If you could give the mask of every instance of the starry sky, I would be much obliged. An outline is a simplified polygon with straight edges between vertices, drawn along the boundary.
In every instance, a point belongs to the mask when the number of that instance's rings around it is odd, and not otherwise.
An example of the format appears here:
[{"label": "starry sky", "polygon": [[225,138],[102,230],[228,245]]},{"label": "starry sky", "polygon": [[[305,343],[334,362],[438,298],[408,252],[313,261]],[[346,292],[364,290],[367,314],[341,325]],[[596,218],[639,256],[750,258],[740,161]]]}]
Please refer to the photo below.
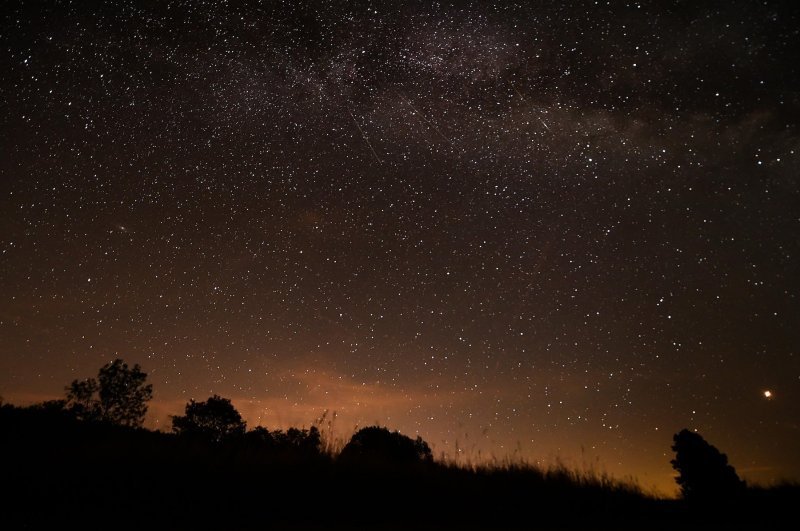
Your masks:
[{"label": "starry sky", "polygon": [[471,463],[507,457],[603,470],[673,494],[671,437],[682,428],[698,429],[750,481],[800,480],[800,192],[799,69],[796,57],[800,11],[789,2],[598,2],[183,1],[93,2],[5,0],[0,25],[0,396],[19,405],[59,397],[69,380],[88,377],[116,356],[143,366],[155,388],[146,425],[164,430],[190,397],[201,400],[214,393],[230,398],[251,426],[309,426],[326,411],[336,411],[336,436],[349,437],[354,427],[378,423],[428,440],[437,454]]}]

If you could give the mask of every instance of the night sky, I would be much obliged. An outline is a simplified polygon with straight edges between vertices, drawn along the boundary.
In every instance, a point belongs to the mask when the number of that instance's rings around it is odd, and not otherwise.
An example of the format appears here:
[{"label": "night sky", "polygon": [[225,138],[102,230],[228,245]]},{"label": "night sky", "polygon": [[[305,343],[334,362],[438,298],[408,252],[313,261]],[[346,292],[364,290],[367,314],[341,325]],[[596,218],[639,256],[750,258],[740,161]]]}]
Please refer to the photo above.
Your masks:
[{"label": "night sky", "polygon": [[71,379],[89,377],[114,357],[141,364],[155,388],[146,426],[164,429],[190,398],[202,400],[214,393],[230,398],[251,426],[309,426],[326,410],[337,412],[336,435],[347,438],[355,427],[377,423],[429,441],[437,454],[473,462],[506,458],[593,468],[673,494],[671,436],[682,428],[698,429],[750,481],[800,480],[800,61],[800,9],[776,2],[398,2],[265,0],[259,3],[167,1],[43,2],[4,0],[0,11],[0,394],[6,402],[25,404],[60,396]]}]

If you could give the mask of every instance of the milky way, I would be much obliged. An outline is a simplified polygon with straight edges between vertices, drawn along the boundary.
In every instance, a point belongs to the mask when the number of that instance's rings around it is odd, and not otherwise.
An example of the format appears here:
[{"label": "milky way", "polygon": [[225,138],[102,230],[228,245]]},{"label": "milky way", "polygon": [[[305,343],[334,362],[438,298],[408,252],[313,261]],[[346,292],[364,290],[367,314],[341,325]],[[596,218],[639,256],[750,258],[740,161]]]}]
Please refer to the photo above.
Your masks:
[{"label": "milky way", "polygon": [[109,2],[8,2],[2,8],[0,83],[0,392],[6,401],[25,403],[60,396],[69,380],[90,376],[114,356],[142,365],[156,388],[147,425],[165,429],[189,398],[230,397],[252,426],[309,425],[325,411],[337,412],[336,434],[347,438],[354,427],[377,423],[428,439],[438,454],[464,462],[511,458],[598,468],[672,493],[670,437],[682,428],[696,429],[726,454],[744,477],[761,482],[800,477],[800,322],[799,81],[796,56],[800,15],[791,3],[735,1],[697,7],[694,2],[497,3],[343,2]]}]

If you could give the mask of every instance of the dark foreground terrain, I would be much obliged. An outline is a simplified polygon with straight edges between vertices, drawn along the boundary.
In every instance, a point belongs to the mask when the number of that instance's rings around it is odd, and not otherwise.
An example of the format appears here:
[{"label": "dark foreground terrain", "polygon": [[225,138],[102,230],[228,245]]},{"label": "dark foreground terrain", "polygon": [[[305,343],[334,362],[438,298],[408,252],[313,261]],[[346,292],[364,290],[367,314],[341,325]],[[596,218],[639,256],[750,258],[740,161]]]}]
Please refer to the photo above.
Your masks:
[{"label": "dark foreground terrain", "polygon": [[0,406],[0,466],[3,489],[0,519],[2,529],[498,529],[794,529],[798,488],[748,489],[735,499],[722,499],[703,505],[647,497],[632,486],[564,471],[546,472],[528,467],[508,466],[474,470],[443,465],[433,461],[399,462],[369,458],[346,460],[304,443],[306,433],[280,444],[252,437],[220,442],[98,423],[80,422],[61,411]]}]

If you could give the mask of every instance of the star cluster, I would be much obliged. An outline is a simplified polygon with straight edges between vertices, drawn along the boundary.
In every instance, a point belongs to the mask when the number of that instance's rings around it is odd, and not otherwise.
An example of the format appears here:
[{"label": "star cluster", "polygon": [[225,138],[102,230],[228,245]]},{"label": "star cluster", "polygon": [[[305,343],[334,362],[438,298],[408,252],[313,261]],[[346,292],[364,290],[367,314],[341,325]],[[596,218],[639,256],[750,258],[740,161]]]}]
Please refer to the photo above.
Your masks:
[{"label": "star cluster", "polygon": [[375,422],[422,436],[448,458],[475,461],[510,456],[535,462],[595,466],[672,492],[669,450],[672,434],[685,427],[699,430],[726,453],[745,477],[763,481],[800,476],[798,448],[800,191],[796,47],[800,17],[790,3],[736,1],[713,6],[684,2],[515,3],[511,2],[273,2],[122,1],[99,6],[69,2],[8,2],[2,13],[0,88],[0,391],[6,400],[23,402],[58,396],[68,380],[91,375],[115,355],[144,366],[156,388],[148,424],[164,428],[190,397],[229,396],[251,425],[310,424],[326,410],[336,411],[339,435]]}]

